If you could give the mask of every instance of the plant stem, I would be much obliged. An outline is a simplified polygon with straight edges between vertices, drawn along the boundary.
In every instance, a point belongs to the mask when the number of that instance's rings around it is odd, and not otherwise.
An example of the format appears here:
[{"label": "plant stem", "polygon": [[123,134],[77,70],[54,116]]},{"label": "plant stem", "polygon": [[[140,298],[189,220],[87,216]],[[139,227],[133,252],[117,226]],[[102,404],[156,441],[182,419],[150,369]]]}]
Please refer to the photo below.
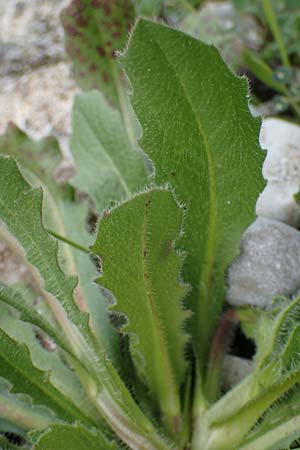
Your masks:
[{"label": "plant stem", "polygon": [[81,251],[85,253],[89,254],[91,253],[89,249],[65,237],[64,237],[57,233],[51,230],[47,229],[47,232],[54,237],[63,242],[68,244]]},{"label": "plant stem", "polygon": [[280,30],[276,16],[272,7],[271,0],[262,0],[262,3],[266,18],[275,40],[278,46],[279,51],[282,61],[285,66],[290,67],[291,65],[289,59],[288,53],[285,46]]}]

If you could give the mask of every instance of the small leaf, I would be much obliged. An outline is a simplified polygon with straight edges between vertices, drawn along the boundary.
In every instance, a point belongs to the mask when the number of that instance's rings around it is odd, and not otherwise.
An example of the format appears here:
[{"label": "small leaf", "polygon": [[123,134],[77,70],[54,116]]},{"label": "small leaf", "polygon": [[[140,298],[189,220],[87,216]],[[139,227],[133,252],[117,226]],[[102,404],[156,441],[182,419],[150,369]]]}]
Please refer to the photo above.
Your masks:
[{"label": "small leaf", "polygon": [[131,351],[142,380],[148,383],[152,395],[163,412],[170,420],[173,426],[180,416],[179,387],[184,377],[186,365],[183,356],[183,350],[187,339],[182,330],[188,312],[181,310],[181,301],[187,291],[187,286],[180,283],[179,272],[184,258],[174,251],[173,246],[181,228],[182,210],[177,205],[170,192],[157,189],[139,195],[107,213],[100,223],[96,242],[91,248],[94,253],[101,256],[103,264],[103,274],[97,281],[111,291],[117,300],[113,309],[125,315],[128,321],[124,328],[131,338]]},{"label": "small leaf", "polygon": [[77,169],[76,177],[72,179],[72,184],[81,191],[88,193],[94,201],[98,212],[109,206],[111,202],[122,200],[141,189],[147,182],[147,178],[142,154],[136,145],[132,147],[122,122],[121,114],[109,106],[100,93],[95,91],[76,97],[73,112],[73,132],[71,140],[71,147]]},{"label": "small leaf", "polygon": [[41,436],[35,446],[35,450],[64,450],[68,449],[73,450],[86,450],[87,448],[90,450],[117,450],[118,448],[114,442],[110,442],[99,430],[93,432],[86,429],[79,425],[66,425],[54,424]]},{"label": "small leaf", "polygon": [[155,182],[159,184],[170,183],[174,188],[176,198],[186,206],[185,232],[177,246],[188,252],[184,269],[184,279],[191,284],[192,288],[188,303],[193,311],[192,323],[195,348],[203,368],[212,334],[222,306],[225,288],[224,273],[229,264],[239,251],[240,237],[247,226],[254,220],[256,200],[264,185],[261,172],[264,155],[258,144],[260,120],[252,117],[247,104],[248,85],[245,78],[238,78],[227,68],[217,50],[171,28],[145,20],[139,20],[133,31],[128,48],[121,60],[131,82],[134,91],[132,103],[143,129],[141,146],[153,161],[155,168]]},{"label": "small leaf", "polygon": [[109,2],[100,0],[73,0],[69,6],[62,12],[62,21],[64,26],[66,38],[66,49],[73,61],[76,79],[83,90],[100,89],[111,102],[115,105],[119,103],[119,94],[118,90],[122,88],[122,82],[120,69],[115,60],[115,51],[120,50],[124,47],[126,40],[128,31],[134,19],[134,9],[130,0],[110,0]]}]

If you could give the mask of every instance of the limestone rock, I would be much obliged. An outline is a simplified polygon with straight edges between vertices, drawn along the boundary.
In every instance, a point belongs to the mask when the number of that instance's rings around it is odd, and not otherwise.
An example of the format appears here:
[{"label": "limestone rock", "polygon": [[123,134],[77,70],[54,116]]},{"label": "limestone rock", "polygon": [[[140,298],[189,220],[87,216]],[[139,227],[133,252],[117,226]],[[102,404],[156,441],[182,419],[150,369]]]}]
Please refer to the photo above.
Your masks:
[{"label": "limestone rock", "polygon": [[227,274],[227,283],[228,287],[227,296],[227,301],[233,305],[239,305],[250,304],[262,307],[266,307],[271,306],[273,298],[280,295],[284,295],[288,296],[294,293],[300,286],[300,232],[286,224],[273,220],[260,217],[247,229],[243,236],[241,243],[241,253],[231,265]]}]

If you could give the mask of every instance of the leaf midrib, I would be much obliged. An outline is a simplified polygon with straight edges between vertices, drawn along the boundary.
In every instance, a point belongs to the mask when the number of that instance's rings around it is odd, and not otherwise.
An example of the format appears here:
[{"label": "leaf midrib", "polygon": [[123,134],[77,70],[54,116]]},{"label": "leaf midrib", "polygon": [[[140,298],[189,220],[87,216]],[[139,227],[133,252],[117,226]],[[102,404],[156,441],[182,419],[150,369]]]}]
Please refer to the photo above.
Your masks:
[{"label": "leaf midrib", "polygon": [[156,378],[158,382],[157,387],[162,386],[165,388],[169,386],[169,393],[171,393],[172,399],[177,397],[176,388],[174,384],[174,379],[175,379],[171,364],[169,360],[167,340],[163,331],[158,311],[157,311],[153,293],[153,289],[150,275],[151,271],[148,266],[148,239],[149,233],[148,226],[149,222],[148,215],[148,206],[145,204],[144,211],[144,219],[141,232],[142,233],[141,240],[141,251],[142,269],[145,288],[146,297],[148,300],[147,304],[148,304],[151,312],[151,316],[154,323],[154,327],[156,330],[155,334],[158,338],[158,342],[161,358],[157,355],[159,360],[163,365],[165,370],[163,372],[165,380],[163,384]]}]

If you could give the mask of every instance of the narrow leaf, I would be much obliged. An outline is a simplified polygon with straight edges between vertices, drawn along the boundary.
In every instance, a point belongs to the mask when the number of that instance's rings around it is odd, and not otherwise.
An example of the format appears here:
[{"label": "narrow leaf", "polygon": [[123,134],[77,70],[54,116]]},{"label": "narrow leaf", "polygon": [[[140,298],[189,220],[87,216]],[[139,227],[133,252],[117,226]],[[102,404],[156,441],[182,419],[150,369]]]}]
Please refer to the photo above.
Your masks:
[{"label": "narrow leaf", "polygon": [[171,28],[145,20],[140,20],[135,27],[127,50],[121,61],[133,86],[133,105],[143,129],[142,147],[154,162],[156,184],[170,183],[174,187],[176,196],[187,208],[184,235],[177,245],[187,251],[187,259],[184,269],[184,277],[192,286],[189,303],[194,313],[192,322],[195,346],[199,357],[203,363],[223,300],[225,287],[224,273],[228,265],[238,253],[241,234],[254,218],[256,198],[264,186],[261,171],[264,155],[258,145],[260,120],[252,118],[247,103],[248,88],[246,79],[236,77],[226,66],[216,49]]},{"label": "narrow leaf", "polygon": [[122,82],[120,70],[115,59],[115,51],[122,49],[125,43],[130,26],[134,19],[134,8],[130,0],[110,0],[109,2],[100,0],[73,0],[69,6],[62,12],[62,21],[64,26],[66,39],[66,49],[73,61],[76,79],[81,88],[85,90],[100,89],[113,104],[118,104],[119,100],[119,90],[122,89]]},{"label": "narrow leaf", "polygon": [[93,432],[86,429],[79,425],[66,425],[54,424],[41,436],[35,446],[35,450],[66,450],[66,448],[74,450],[86,450],[87,448],[90,450],[117,450],[118,448],[114,442],[110,442],[99,430]]},{"label": "narrow leaf", "polygon": [[123,126],[120,113],[109,106],[100,93],[95,91],[76,97],[73,112],[73,132],[71,140],[71,147],[77,169],[76,177],[72,180],[73,185],[81,191],[88,193],[94,201],[98,212],[109,206],[111,202],[125,199],[142,188],[147,183],[147,178],[142,154],[136,145],[133,147]]},{"label": "narrow leaf", "polygon": [[147,382],[153,396],[170,422],[171,429],[180,417],[179,387],[183,379],[186,366],[183,356],[183,351],[186,340],[182,330],[187,313],[181,309],[181,301],[188,288],[179,282],[179,273],[184,258],[174,251],[173,244],[180,232],[183,212],[177,205],[170,192],[157,189],[139,195],[106,214],[100,223],[96,242],[92,247],[92,251],[101,257],[103,262],[103,274],[97,281],[111,291],[117,300],[113,309],[125,315],[128,321],[123,330],[131,335],[131,351],[142,380]]}]

